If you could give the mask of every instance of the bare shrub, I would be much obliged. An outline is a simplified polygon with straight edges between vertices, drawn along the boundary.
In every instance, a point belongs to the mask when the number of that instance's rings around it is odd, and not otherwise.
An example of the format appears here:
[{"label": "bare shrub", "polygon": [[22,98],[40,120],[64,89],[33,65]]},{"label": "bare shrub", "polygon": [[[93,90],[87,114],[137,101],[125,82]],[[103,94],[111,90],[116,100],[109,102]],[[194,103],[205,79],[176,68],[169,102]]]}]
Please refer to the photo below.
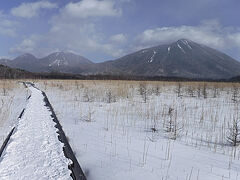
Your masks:
[{"label": "bare shrub", "polygon": [[116,97],[113,95],[111,90],[108,90],[106,93],[106,97],[107,103],[117,102],[116,101]]},{"label": "bare shrub", "polygon": [[159,85],[157,85],[154,90],[155,95],[158,96],[160,95],[160,89]]},{"label": "bare shrub", "polygon": [[167,132],[169,136],[170,139],[175,140],[180,136],[180,133],[183,127],[180,123],[177,122],[177,113],[175,110],[175,116],[174,113],[173,114],[174,110],[174,109],[170,107],[168,112],[169,120],[168,120],[166,125],[165,132]]},{"label": "bare shrub", "polygon": [[85,102],[89,102],[90,100],[88,89],[84,89],[83,96],[83,101]]},{"label": "bare shrub", "polygon": [[91,110],[90,106],[87,113],[88,114],[82,117],[81,118],[82,121],[91,122],[93,121],[93,116],[95,112],[96,111]]},{"label": "bare shrub", "polygon": [[7,96],[7,90],[4,86],[2,90],[3,92],[3,96]]},{"label": "bare shrub", "polygon": [[201,89],[200,84],[197,88],[197,95],[199,99],[201,96]]},{"label": "bare shrub", "polygon": [[238,88],[239,87],[233,86],[232,95],[232,100],[235,104],[237,102],[238,94],[239,91]]},{"label": "bare shrub", "polygon": [[207,97],[207,86],[205,82],[203,85],[202,92],[204,99],[208,98]]},{"label": "bare shrub", "polygon": [[156,117],[154,117],[153,121],[153,125],[151,129],[152,132],[154,133],[158,131],[157,126],[158,126],[158,122]]},{"label": "bare shrub", "polygon": [[182,95],[181,96],[182,84],[180,83],[178,83],[175,91],[177,93],[177,97],[181,97]]},{"label": "bare shrub", "polygon": [[234,118],[232,122],[231,127],[230,127],[227,135],[227,139],[229,143],[233,146],[236,146],[240,144],[240,121],[235,118]]},{"label": "bare shrub", "polygon": [[145,103],[146,103],[148,98],[147,95],[147,88],[146,84],[140,84],[139,87],[139,92],[142,97],[142,98],[144,102]]},{"label": "bare shrub", "polygon": [[194,88],[191,86],[189,86],[187,90],[188,93],[190,97],[194,97]]},{"label": "bare shrub", "polygon": [[217,98],[218,93],[219,95],[218,89],[219,88],[215,85],[213,88],[213,98]]}]

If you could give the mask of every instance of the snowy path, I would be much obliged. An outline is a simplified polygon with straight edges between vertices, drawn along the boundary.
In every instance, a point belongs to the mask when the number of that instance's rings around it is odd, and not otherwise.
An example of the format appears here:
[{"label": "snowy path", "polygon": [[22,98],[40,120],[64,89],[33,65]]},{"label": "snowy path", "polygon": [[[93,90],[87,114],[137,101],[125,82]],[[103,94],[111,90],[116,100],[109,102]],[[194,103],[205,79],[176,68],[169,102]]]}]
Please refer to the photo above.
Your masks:
[{"label": "snowy path", "polygon": [[45,180],[54,179],[62,180],[68,179],[72,179],[70,176],[71,171],[68,168],[70,160],[65,157],[63,151],[63,145],[58,139],[57,130],[51,116],[51,113],[45,105],[44,97],[41,91],[33,87],[29,87],[32,93],[32,95],[27,105],[24,113],[18,124],[14,133],[11,137],[10,141],[7,147],[0,160],[0,179],[2,180],[6,179],[10,180],[23,179],[47,179]]}]

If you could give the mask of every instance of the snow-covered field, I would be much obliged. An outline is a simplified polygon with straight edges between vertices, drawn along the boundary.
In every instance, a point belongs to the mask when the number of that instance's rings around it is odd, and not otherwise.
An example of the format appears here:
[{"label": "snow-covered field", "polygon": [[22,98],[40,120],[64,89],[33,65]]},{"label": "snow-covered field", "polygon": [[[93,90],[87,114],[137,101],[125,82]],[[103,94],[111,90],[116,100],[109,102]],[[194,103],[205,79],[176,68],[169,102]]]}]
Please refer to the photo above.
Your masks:
[{"label": "snow-covered field", "polygon": [[[201,83],[151,82],[119,81],[73,81],[67,80],[63,81],[51,80],[37,81],[37,87],[46,92],[53,106],[79,162],[89,180],[120,180],[124,179],[133,180],[149,179],[154,180],[164,179],[174,180],[178,179],[195,180],[216,180],[229,179],[236,180],[240,179],[240,146],[235,147],[227,140],[234,121],[239,121],[240,95],[240,85],[228,83]],[[13,125],[18,123],[17,117],[25,106],[29,91],[16,81],[0,80],[0,140],[1,144]]]},{"label": "snow-covered field", "polygon": [[86,175],[89,180],[120,180],[124,179],[133,180],[149,179],[154,180],[166,179],[173,180],[216,180],[229,179],[236,180],[240,179],[240,147],[233,147],[227,140],[233,120],[239,120],[239,99],[238,94],[239,84],[209,83],[140,82],[128,81],[60,81],[39,81],[36,85],[46,92],[54,108],[72,147]]},{"label": "snow-covered field", "polygon": [[20,85],[18,81],[10,80],[0,80],[0,146],[1,146],[7,135],[11,130],[13,126],[17,123],[18,116],[19,116],[22,110],[26,105],[26,100],[29,94],[29,92],[21,83]]}]

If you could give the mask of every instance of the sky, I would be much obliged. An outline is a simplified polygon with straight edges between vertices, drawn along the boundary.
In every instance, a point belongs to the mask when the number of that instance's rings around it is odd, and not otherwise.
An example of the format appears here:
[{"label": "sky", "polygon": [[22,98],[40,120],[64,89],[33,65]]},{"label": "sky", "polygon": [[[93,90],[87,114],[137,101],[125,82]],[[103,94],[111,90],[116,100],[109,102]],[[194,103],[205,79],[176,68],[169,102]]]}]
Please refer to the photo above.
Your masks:
[{"label": "sky", "polygon": [[31,53],[38,57],[42,57],[57,51],[69,51],[83,56],[95,62],[100,62],[117,58],[144,48],[170,43],[183,38],[188,39],[209,46],[225,53],[240,61],[240,1],[238,0],[1,0],[0,5],[0,58],[12,58],[25,53]]}]

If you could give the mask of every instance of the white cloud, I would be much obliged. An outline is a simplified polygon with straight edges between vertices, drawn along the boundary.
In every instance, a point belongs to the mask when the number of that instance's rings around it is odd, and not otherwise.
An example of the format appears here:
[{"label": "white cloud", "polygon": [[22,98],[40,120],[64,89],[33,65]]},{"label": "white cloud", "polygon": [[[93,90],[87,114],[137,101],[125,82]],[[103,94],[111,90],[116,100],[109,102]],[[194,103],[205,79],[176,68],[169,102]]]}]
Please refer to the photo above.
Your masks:
[{"label": "white cloud", "polygon": [[184,38],[213,47],[223,49],[227,40],[227,36],[228,32],[226,32],[225,28],[221,27],[219,23],[216,21],[210,20],[212,21],[206,21],[202,22],[199,26],[190,26],[168,27],[164,27],[146,30],[137,37],[137,43],[142,45],[145,46],[152,46],[160,44],[172,42],[182,38]]},{"label": "white cloud", "polygon": [[196,42],[216,49],[222,51],[226,53],[230,52],[233,53],[232,56],[239,57],[240,53],[234,53],[236,52],[240,52],[240,28],[236,27],[229,27],[223,26],[216,20],[207,20],[201,22],[200,25],[194,26],[188,26],[184,25],[175,27],[174,26],[166,27],[161,27],[152,29],[148,29],[137,35],[134,42],[130,47],[131,50],[134,51],[149,47],[156,46],[162,44],[168,44],[183,38],[191,40]]},{"label": "white cloud", "polygon": [[114,1],[110,0],[83,0],[76,3],[68,3],[62,11],[63,15],[64,15],[76,18],[83,18],[94,17],[113,16],[120,16],[121,14],[121,9],[116,8],[115,3]]},{"label": "white cloud", "polygon": [[24,39],[21,43],[14,47],[10,49],[10,53],[30,53],[34,52],[34,51],[36,47],[36,42],[38,42],[39,38],[38,36],[33,35],[28,38]]},{"label": "white cloud", "polygon": [[99,30],[95,23],[95,18],[103,18],[109,16],[118,17],[121,13],[121,9],[119,5],[116,5],[116,1],[108,0],[84,0],[77,3],[68,3],[59,11],[60,13],[51,18],[49,22],[51,26],[49,32],[43,35],[34,36],[25,38],[22,42],[10,50],[13,53],[17,53],[30,52],[35,54],[38,56],[46,55],[46,53],[54,51],[57,47],[60,50],[71,50],[83,55],[95,54],[99,53],[102,54],[106,54],[112,56],[119,56],[122,52],[122,50],[117,48],[116,47],[118,43],[125,41],[125,37],[122,33],[116,36],[111,40],[103,33]]},{"label": "white cloud", "polygon": [[43,9],[50,9],[57,8],[57,5],[54,3],[48,2],[50,1],[43,1],[45,0],[31,3],[23,3],[19,6],[11,9],[11,14],[18,17],[27,18],[31,18],[39,15],[40,11]]},{"label": "white cloud", "polygon": [[[75,3],[70,2],[60,9],[58,14],[51,18],[49,22],[50,28],[46,34],[27,36],[17,45],[11,49],[11,52],[16,53],[23,53],[28,52],[36,54],[38,56],[42,56],[57,49],[60,50],[71,50],[85,56],[91,56],[93,53],[95,57],[99,54],[115,57],[121,56],[133,51],[161,44],[170,43],[179,39],[184,38],[221,50],[226,51],[233,48],[238,48],[240,52],[240,33],[239,29],[232,27],[224,27],[216,20],[203,21],[198,26],[190,26],[184,25],[180,26],[160,27],[152,29],[147,29],[137,35],[131,36],[127,34],[120,33],[109,37],[103,30],[100,24],[105,17],[119,17],[122,13],[122,8],[121,3],[129,2],[129,0],[123,0],[119,1],[115,0],[83,0]],[[7,21],[0,21],[0,32],[1,34],[1,27],[9,25],[12,23]],[[39,10],[36,10],[37,13],[26,17],[38,16]],[[10,28],[8,28],[8,34],[14,34],[14,30],[12,33]],[[135,39],[131,42],[127,39]],[[31,5],[35,3],[27,3]],[[46,1],[38,1],[41,2],[48,2]],[[1,12],[0,14],[0,20],[1,20]]]},{"label": "white cloud", "polygon": [[8,18],[5,14],[2,14],[4,13],[0,11],[0,34],[12,37],[15,37],[16,35],[16,28],[18,24],[16,21],[10,20]]},{"label": "white cloud", "polygon": [[145,48],[161,44],[170,43],[179,39],[184,38],[224,51],[231,50],[232,48],[236,48],[240,50],[240,36],[239,29],[228,27],[223,27],[216,21],[203,21],[200,25],[196,26],[163,27],[152,29],[147,29],[135,37],[128,37],[135,40],[131,43],[127,41],[126,35],[121,33],[108,37],[98,31],[96,25],[90,21],[85,21],[73,20],[65,16],[63,19],[61,14],[51,21],[51,29],[46,35],[32,36],[24,40],[11,51],[14,52],[31,52],[40,55],[53,51],[57,48],[60,50],[71,50],[79,53],[83,55],[96,54],[100,53],[114,57],[119,57],[128,53]]},{"label": "white cloud", "polygon": [[121,34],[117,34],[110,37],[110,40],[117,43],[121,43],[121,44],[126,42],[127,40],[126,36],[124,34],[120,33]]},{"label": "white cloud", "polygon": [[229,41],[233,43],[235,47],[236,46],[239,47],[239,51],[240,49],[240,32],[236,32],[238,33],[229,34],[228,37]]},{"label": "white cloud", "polygon": [[6,56],[0,56],[0,59],[12,59],[10,57]]}]

